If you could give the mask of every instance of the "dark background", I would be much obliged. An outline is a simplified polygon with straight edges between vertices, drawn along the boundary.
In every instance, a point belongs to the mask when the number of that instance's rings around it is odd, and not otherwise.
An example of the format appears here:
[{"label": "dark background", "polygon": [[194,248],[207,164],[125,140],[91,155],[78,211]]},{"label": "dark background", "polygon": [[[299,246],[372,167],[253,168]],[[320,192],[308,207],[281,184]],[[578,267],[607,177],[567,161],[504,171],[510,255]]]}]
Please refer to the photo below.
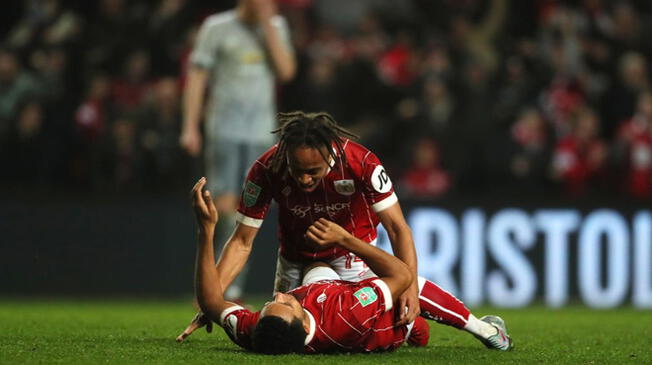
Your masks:
[{"label": "dark background", "polygon": [[[652,118],[637,107],[640,98],[650,91],[650,62],[652,58],[651,1],[459,0],[280,0],[279,9],[288,21],[299,66],[295,80],[278,88],[279,110],[328,111],[343,125],[361,136],[361,142],[379,156],[391,177],[406,213],[415,206],[443,207],[456,214],[474,206],[490,211],[510,206],[532,211],[544,207],[577,208],[584,212],[599,208],[614,208],[626,215],[652,207]],[[31,0],[3,2],[0,13],[0,51],[13,57],[18,67],[13,73],[0,69],[0,102],[4,102],[19,76],[32,83],[0,118],[0,295],[71,296],[174,296],[191,294],[195,228],[186,192],[203,173],[201,160],[187,157],[177,144],[181,122],[180,100],[192,34],[208,15],[234,7],[236,1],[180,0],[181,6],[167,18],[159,13],[172,0]],[[246,290],[252,294],[267,294],[271,289],[276,255],[275,216],[270,214],[256,243]],[[55,42],[48,39],[49,28],[72,15],[78,30]],[[147,66],[131,79],[125,75],[129,58],[140,51]],[[498,4],[505,4],[493,32],[480,26]],[[98,97],[89,92],[96,80],[103,79],[109,91]],[[472,45],[473,39],[496,58],[494,66]],[[125,83],[129,92],[140,93],[142,100],[133,106],[123,93]],[[593,117],[588,136],[578,136],[578,124]],[[95,119],[82,119],[79,112],[90,106],[99,112]],[[50,18],[42,16],[43,4],[58,4],[58,9]],[[640,66],[629,79],[621,73],[624,63]],[[170,99],[156,99],[166,85],[174,85]],[[540,244],[531,253],[533,262],[542,262]],[[31,35],[21,41],[11,38],[21,28]],[[631,133],[634,120],[644,122],[634,138]],[[107,3],[120,8],[114,15],[106,15]],[[166,106],[172,106],[172,114],[162,115]],[[470,28],[478,37],[464,36]]]},{"label": "dark background", "polygon": [[[20,199],[4,197],[0,221],[0,231],[3,235],[2,254],[0,258],[0,291],[3,295],[72,296],[100,297],[104,296],[173,297],[192,294],[196,228],[193,215],[185,196],[169,197],[151,196],[125,197],[108,199],[99,197],[81,199],[62,196],[46,198],[35,196],[24,196]],[[480,208],[488,219],[498,210],[509,208],[521,209],[529,213],[539,209],[577,209],[582,216],[596,209],[615,209],[628,219],[638,210],[650,210],[649,206],[630,201],[608,199],[575,201],[534,198],[526,204],[521,198],[502,196],[497,198],[441,200],[437,205],[421,201],[403,201],[402,206],[407,216],[413,208],[434,207],[447,210],[458,220],[465,209]],[[250,269],[245,288],[248,295],[265,296],[272,292],[277,244],[275,237],[276,208],[272,208],[262,227],[250,258]],[[543,294],[543,267],[545,248],[539,235],[539,242],[524,254],[534,266],[538,279],[538,295]],[[577,255],[576,246],[577,232],[573,232],[569,240],[569,289],[572,297],[577,295]],[[487,257],[487,270],[496,267],[491,258]],[[603,268],[606,260],[604,244],[602,245]],[[436,238],[432,250],[437,251]],[[453,277],[458,278],[458,267]]]}]

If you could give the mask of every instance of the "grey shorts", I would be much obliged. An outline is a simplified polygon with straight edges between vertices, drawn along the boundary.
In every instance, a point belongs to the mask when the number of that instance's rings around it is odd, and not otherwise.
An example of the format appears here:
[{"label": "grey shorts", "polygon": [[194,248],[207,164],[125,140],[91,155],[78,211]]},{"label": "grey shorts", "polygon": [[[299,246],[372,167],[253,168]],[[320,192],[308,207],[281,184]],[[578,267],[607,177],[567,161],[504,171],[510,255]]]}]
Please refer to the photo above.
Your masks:
[{"label": "grey shorts", "polygon": [[[331,267],[319,267],[311,269],[304,277],[303,272],[306,262],[296,262],[288,260],[281,256],[279,251],[277,262],[274,286],[274,292],[286,292],[302,285],[321,280],[343,280],[356,282],[377,276],[361,259],[357,258],[353,253],[330,260],[323,260]],[[375,241],[371,244],[375,245]]]},{"label": "grey shorts", "polygon": [[228,140],[218,139],[209,141],[206,146],[206,175],[208,179],[208,187],[214,196],[229,194],[240,195],[243,185],[244,180],[251,166],[259,156],[263,154],[271,145],[239,142],[235,142]]}]

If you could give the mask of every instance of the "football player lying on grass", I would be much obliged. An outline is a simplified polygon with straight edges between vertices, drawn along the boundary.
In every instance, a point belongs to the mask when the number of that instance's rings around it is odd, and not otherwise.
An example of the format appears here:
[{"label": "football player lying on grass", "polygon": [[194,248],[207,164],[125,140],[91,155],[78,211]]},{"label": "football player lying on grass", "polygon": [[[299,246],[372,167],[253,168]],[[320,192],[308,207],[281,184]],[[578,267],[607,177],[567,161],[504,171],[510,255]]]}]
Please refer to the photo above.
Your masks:
[{"label": "football player lying on grass", "polygon": [[[203,191],[207,179],[201,178],[191,192],[193,207],[199,227],[195,279],[197,301],[203,313],[211,320],[221,325],[231,340],[243,348],[266,354],[296,353],[359,352],[394,350],[405,342],[417,346],[426,346],[429,336],[429,329],[424,317],[470,332],[489,348],[508,351],[514,346],[503,322],[498,316],[474,317],[462,303],[430,281],[418,277],[421,315],[411,324],[395,326],[394,299],[407,290],[414,277],[407,265],[397,258],[354,237],[338,225],[325,219],[318,220],[306,231],[306,238],[319,248],[327,247],[335,244],[354,253],[363,259],[379,277],[356,282],[340,281],[332,269],[318,262],[307,268],[302,286],[287,293],[276,293],[272,302],[266,303],[260,311],[254,313],[236,304],[224,300],[214,256],[213,238],[218,216],[209,191]],[[176,340],[181,341],[205,323],[194,322]],[[447,303],[446,308],[437,303]]]}]

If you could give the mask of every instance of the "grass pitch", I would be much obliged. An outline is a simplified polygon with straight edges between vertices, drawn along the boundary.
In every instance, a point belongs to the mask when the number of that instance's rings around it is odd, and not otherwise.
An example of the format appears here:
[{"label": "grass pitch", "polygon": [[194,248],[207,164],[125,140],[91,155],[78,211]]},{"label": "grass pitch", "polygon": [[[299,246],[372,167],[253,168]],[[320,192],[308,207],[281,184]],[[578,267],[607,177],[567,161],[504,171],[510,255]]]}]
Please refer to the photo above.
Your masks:
[{"label": "grass pitch", "polygon": [[247,353],[232,343],[218,326],[212,334],[197,332],[180,345],[173,340],[180,333],[195,313],[190,300],[173,302],[159,301],[74,301],[0,300],[0,364],[46,363],[135,363],[162,363],[260,364],[281,362],[296,364],[340,364],[345,361],[356,364],[440,364],[452,363],[467,364],[475,363],[498,364],[502,363],[643,364],[652,363],[652,312],[627,308],[599,311],[578,307],[554,310],[537,307],[519,310],[480,308],[473,310],[477,316],[492,313],[502,315],[516,344],[514,351],[507,353],[487,350],[471,336],[463,332],[431,322],[431,337],[429,345],[423,349],[404,346],[394,353],[376,354],[304,355],[266,356]]}]

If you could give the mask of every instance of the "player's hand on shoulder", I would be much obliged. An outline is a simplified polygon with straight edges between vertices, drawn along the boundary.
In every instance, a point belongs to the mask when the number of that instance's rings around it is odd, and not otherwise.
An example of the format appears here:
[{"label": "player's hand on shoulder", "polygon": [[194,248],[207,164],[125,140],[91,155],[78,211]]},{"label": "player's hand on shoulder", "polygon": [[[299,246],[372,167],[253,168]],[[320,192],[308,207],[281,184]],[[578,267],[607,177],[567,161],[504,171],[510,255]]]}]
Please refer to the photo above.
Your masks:
[{"label": "player's hand on shoulder", "polygon": [[350,237],[350,233],[345,230],[344,228],[337,224],[324,218],[321,218],[314,222],[308,229],[306,233],[306,239],[320,249],[325,249],[333,246],[339,244]]},{"label": "player's hand on shoulder", "polygon": [[202,229],[213,228],[218,220],[218,213],[209,190],[202,191],[207,182],[207,178],[201,177],[191,191],[191,196],[192,206],[198,223]]}]

